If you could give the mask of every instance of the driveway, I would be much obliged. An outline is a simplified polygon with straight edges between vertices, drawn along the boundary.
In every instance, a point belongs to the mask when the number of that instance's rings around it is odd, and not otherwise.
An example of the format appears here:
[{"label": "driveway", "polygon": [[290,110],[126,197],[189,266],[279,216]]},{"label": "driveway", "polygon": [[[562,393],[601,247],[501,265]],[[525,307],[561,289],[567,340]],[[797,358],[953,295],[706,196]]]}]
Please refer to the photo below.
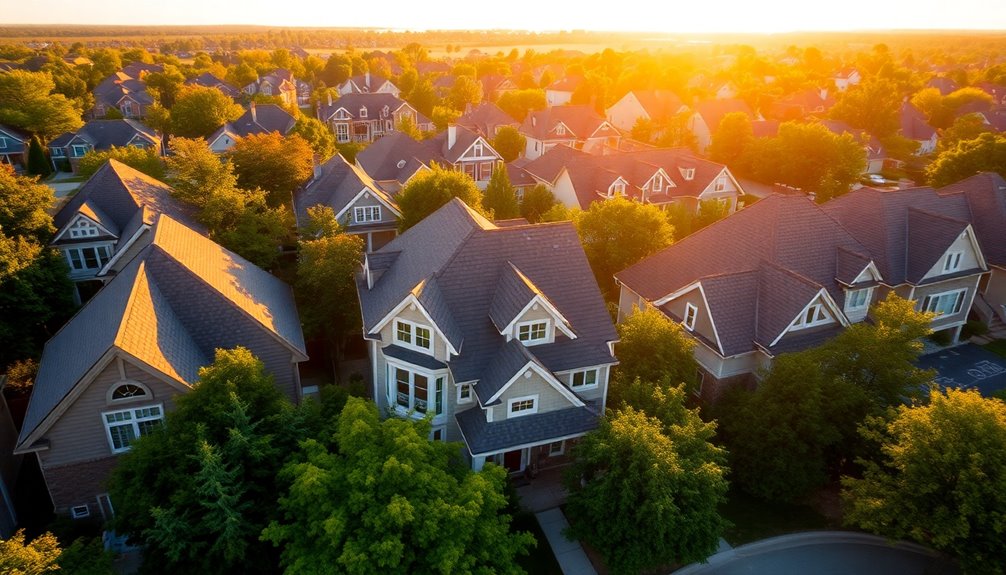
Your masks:
[{"label": "driveway", "polygon": [[991,396],[994,392],[1006,388],[1006,359],[969,342],[967,344],[947,349],[920,357],[918,364],[925,369],[934,369],[939,373],[935,381],[942,387],[959,387],[963,389],[976,388],[985,397]]}]

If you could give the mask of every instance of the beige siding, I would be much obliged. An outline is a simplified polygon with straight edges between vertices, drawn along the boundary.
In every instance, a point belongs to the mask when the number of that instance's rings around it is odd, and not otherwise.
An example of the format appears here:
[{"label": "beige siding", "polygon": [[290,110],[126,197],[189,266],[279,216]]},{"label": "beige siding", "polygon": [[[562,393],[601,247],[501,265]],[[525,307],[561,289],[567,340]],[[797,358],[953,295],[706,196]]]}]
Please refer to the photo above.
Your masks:
[{"label": "beige siding", "polygon": [[[556,199],[568,208],[581,208],[579,201],[568,173],[564,171],[560,175],[551,190]],[[585,209],[589,206],[581,206]]]},{"label": "beige siding", "polygon": [[635,292],[623,284],[620,284],[620,289],[618,309],[618,322],[620,323],[637,309],[643,309],[647,304],[645,300]]},{"label": "beige siding", "polygon": [[163,404],[166,411],[173,408],[173,397],[178,393],[177,389],[133,365],[124,361],[126,380],[139,381],[150,390],[153,397],[145,400],[110,403],[107,398],[109,390],[123,380],[119,371],[117,360],[113,359],[88,385],[86,389],[61,416],[43,437],[50,441],[50,449],[39,453],[42,466],[49,467],[113,456],[102,419],[101,412],[134,407]]},{"label": "beige siding", "polygon": [[693,354],[696,360],[703,369],[717,379],[721,379],[741,374],[757,372],[760,367],[762,359],[765,355],[760,352],[754,351],[735,356],[724,358],[710,348],[701,343],[697,343],[693,350]]},{"label": "beige siding", "polygon": [[973,301],[980,275],[975,275],[918,287],[915,289],[914,298],[917,302],[916,308],[920,310],[926,296],[961,289],[968,289],[960,312],[956,314],[940,316],[934,319],[932,323],[933,329],[938,330],[959,325],[965,322]]},{"label": "beige siding", "polygon": [[354,222],[354,207],[381,206],[381,220],[378,222],[368,222],[363,225],[371,226],[380,223],[397,224],[397,216],[382,202],[372,193],[366,192],[346,208],[342,219],[350,226],[356,225]]},{"label": "beige siding", "polygon": [[632,129],[638,119],[643,118],[647,118],[647,114],[639,102],[634,93],[630,92],[607,110],[607,118],[609,122],[617,128],[628,131]]},{"label": "beige siding", "polygon": [[711,342],[716,342],[716,336],[709,313],[699,289],[694,289],[686,293],[664,305],[663,308],[668,310],[683,321],[685,316],[686,306],[689,302],[698,309],[694,326],[693,332],[705,338]]},{"label": "beige siding", "polygon": [[943,275],[943,267],[946,260],[947,254],[958,252],[962,253],[960,264],[958,270],[946,273],[951,274],[957,273],[962,270],[969,270],[979,268],[979,261],[971,240],[970,233],[966,233],[959,236],[927,273],[923,277],[923,281]]},{"label": "beige siding", "polygon": [[590,389],[572,389],[572,380],[574,372],[584,371],[583,369],[573,370],[573,371],[557,373],[556,375],[560,382],[576,394],[577,396],[586,401],[601,401],[605,398],[610,372],[610,366],[601,366],[596,368],[598,385],[594,388]]},{"label": "beige siding", "polygon": [[395,319],[401,319],[413,322],[420,325],[433,328],[432,337],[433,354],[435,358],[443,362],[447,362],[447,348],[446,343],[441,335],[419,309],[412,310],[407,306],[382,328],[380,332],[382,342],[395,343]]},{"label": "beige siding", "polygon": [[531,376],[527,377],[520,375],[517,379],[499,398],[500,404],[493,407],[493,421],[502,421],[508,418],[508,401],[514,398],[534,395],[538,395],[537,413],[543,413],[573,407],[572,403],[538,374],[529,369],[525,373],[530,372]]}]

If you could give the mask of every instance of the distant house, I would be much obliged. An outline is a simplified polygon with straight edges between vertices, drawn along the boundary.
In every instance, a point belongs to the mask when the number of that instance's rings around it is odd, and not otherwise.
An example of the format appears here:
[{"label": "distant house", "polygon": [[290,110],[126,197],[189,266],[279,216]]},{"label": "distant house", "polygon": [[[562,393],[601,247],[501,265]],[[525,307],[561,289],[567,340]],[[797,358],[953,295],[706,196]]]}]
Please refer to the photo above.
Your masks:
[{"label": "distant house", "polygon": [[878,139],[864,130],[856,129],[843,122],[834,120],[822,120],[819,123],[827,128],[833,133],[840,136],[844,134],[848,134],[863,145],[866,163],[864,169],[864,174],[874,173],[879,173],[884,170],[886,160],[888,160],[886,150]]},{"label": "distant house", "polygon": [[303,227],[308,221],[308,208],[320,205],[330,207],[346,232],[360,236],[364,240],[367,253],[377,250],[397,236],[397,227],[400,211],[392,196],[384,191],[364,170],[346,161],[340,154],[337,154],[316,169],[313,179],[302,189],[294,194],[295,213],[298,227]]},{"label": "distant house", "polygon": [[26,167],[30,138],[19,130],[0,124],[0,164],[13,165],[17,170]]},{"label": "distant house", "polygon": [[923,114],[909,102],[905,101],[902,105],[900,112],[901,133],[904,137],[915,141],[919,143],[919,148],[915,155],[923,155],[931,153],[935,151],[938,138],[937,131],[929,125]]},{"label": "distant house", "polygon": [[464,114],[456,120],[455,124],[490,139],[494,137],[502,127],[509,126],[518,129],[521,124],[492,102],[485,102],[475,107],[468,105]]},{"label": "distant house", "polygon": [[256,81],[245,86],[242,91],[250,95],[260,94],[266,96],[275,96],[280,98],[285,105],[297,105],[298,98],[296,81],[291,71],[284,69],[277,69],[271,73],[261,77]]},{"label": "distant house", "polygon": [[617,129],[593,110],[589,105],[564,105],[530,112],[520,127],[520,132],[527,138],[525,156],[532,160],[537,158],[556,145],[565,145],[591,153],[603,153],[605,149],[617,149],[621,136]]},{"label": "distant house", "polygon": [[407,116],[421,130],[432,130],[432,123],[409,104],[389,93],[351,93],[341,97],[333,102],[330,96],[328,103],[319,105],[318,110],[318,119],[330,127],[335,135],[337,143],[360,142],[373,142],[385,135],[397,131],[399,123]]},{"label": "distant house", "polygon": [[185,84],[218,89],[226,95],[234,99],[239,99],[242,92],[233,86],[215,76],[209,72],[205,72],[201,74],[185,81]]},{"label": "distant house", "polygon": [[507,77],[496,74],[489,74],[478,77],[478,79],[483,88],[483,97],[484,101],[489,102],[495,101],[504,93],[517,90],[518,86]]},{"label": "distant house", "polygon": [[103,80],[92,92],[96,103],[90,113],[93,118],[104,118],[110,110],[117,110],[124,119],[135,119],[145,117],[147,109],[154,103],[154,99],[147,91],[146,85],[140,78],[140,72],[150,72],[148,66],[135,63]]},{"label": "distant house", "polygon": [[556,106],[561,106],[569,103],[574,92],[585,79],[581,76],[577,76],[567,76],[560,79],[547,86],[545,91],[547,104],[549,107]]},{"label": "distant house", "polygon": [[946,96],[959,89],[959,85],[955,81],[948,77],[942,76],[934,76],[927,81],[926,86],[928,88],[934,88],[938,90],[942,96]]},{"label": "distant house", "polygon": [[585,153],[563,146],[557,146],[539,158],[524,165],[524,170],[550,189],[557,199],[569,208],[588,209],[593,202],[619,197],[626,197],[640,202],[664,206],[677,202],[696,212],[703,201],[715,201],[724,204],[729,212],[736,210],[738,198],[744,193],[740,185],[726,166],[696,157],[690,151],[679,149],[655,148],[631,152],[621,152],[597,156]]},{"label": "distant house", "polygon": [[219,128],[206,139],[211,149],[217,153],[222,153],[232,148],[238,139],[254,134],[258,135],[276,132],[282,135],[288,135],[296,123],[296,119],[282,107],[274,104],[257,104],[253,101],[246,112],[235,121],[227,123]]},{"label": "distant house", "polygon": [[767,114],[773,118],[784,121],[804,119],[810,116],[822,117],[835,103],[835,99],[830,97],[827,89],[806,89],[780,98],[772,103],[768,110]]},{"label": "distant house", "polygon": [[71,171],[76,172],[79,161],[88,151],[104,151],[114,147],[123,147],[127,146],[154,149],[158,154],[162,154],[162,140],[159,133],[135,120],[127,119],[116,120],[91,120],[75,132],[67,132],[57,137],[48,144],[51,159],[55,170],[65,169],[68,165]]},{"label": "distant house", "polygon": [[992,106],[1002,106],[1006,105],[1006,86],[1001,85],[990,82],[979,82],[974,84],[974,87],[979,88],[993,98]]},{"label": "distant house", "polygon": [[836,89],[840,92],[844,92],[851,86],[859,84],[862,80],[860,73],[855,68],[847,67],[838,71],[833,78]]},{"label": "distant house", "polygon": [[[718,84],[714,89],[714,98],[722,100],[733,99],[737,97],[738,89],[734,83],[729,81]],[[771,83],[771,81],[766,81],[766,83]]]},{"label": "distant house", "polygon": [[356,158],[356,165],[360,168],[383,189],[392,194],[396,194],[413,176],[421,171],[430,169],[430,164],[437,156],[431,148],[401,132],[395,132],[378,140],[357,153]]},{"label": "distant house", "polygon": [[262,361],[277,385],[291,401],[298,402],[302,394],[297,364],[307,359],[301,327],[291,289],[281,281],[163,213],[156,216],[150,230],[153,239],[116,273],[45,346],[15,453],[36,455],[56,512],[76,518],[94,517],[110,519],[114,513],[105,485],[121,454],[129,451],[131,442],[162,425],[165,413],[173,409],[175,397],[190,390],[197,382],[199,369],[213,362],[215,350],[245,346]]},{"label": "distant house", "polygon": [[688,128],[697,139],[699,150],[703,152],[711,145],[712,138],[726,114],[738,112],[743,113],[753,120],[761,119],[755,115],[744,101],[739,99],[715,99],[701,102],[695,105],[693,114],[688,118]]},{"label": "distant house", "polygon": [[642,119],[652,121],[665,120],[686,109],[679,97],[671,91],[648,90],[644,91],[630,91],[605,111],[609,122],[618,129],[625,131],[631,131],[636,122]]},{"label": "distant house", "polygon": [[572,223],[498,226],[480,216],[456,198],[376,252],[368,254],[357,282],[363,320],[363,334],[368,343],[373,372],[373,396],[381,411],[392,416],[430,420],[432,441],[461,441],[472,468],[478,470],[491,461],[513,473],[565,464],[571,447],[583,435],[596,427],[604,411],[610,368],[617,363],[611,347],[618,339]]},{"label": "distant house", "polygon": [[378,75],[368,72],[362,75],[353,76],[337,87],[337,92],[342,95],[365,93],[387,93],[399,98],[401,90],[388,79]]}]

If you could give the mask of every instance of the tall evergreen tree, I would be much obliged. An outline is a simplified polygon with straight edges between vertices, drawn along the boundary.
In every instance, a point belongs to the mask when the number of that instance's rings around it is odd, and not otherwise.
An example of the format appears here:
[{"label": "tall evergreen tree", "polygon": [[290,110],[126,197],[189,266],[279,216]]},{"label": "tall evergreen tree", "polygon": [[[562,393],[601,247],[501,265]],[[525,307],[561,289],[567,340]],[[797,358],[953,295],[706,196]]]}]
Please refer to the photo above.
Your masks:
[{"label": "tall evergreen tree", "polygon": [[510,219],[519,217],[520,211],[515,191],[509,180],[505,165],[499,165],[493,172],[482,202],[485,209],[493,212],[494,219]]},{"label": "tall evergreen tree", "polygon": [[28,164],[27,169],[29,174],[45,177],[52,173],[52,167],[49,162],[44,151],[41,143],[37,135],[32,137],[29,145]]}]

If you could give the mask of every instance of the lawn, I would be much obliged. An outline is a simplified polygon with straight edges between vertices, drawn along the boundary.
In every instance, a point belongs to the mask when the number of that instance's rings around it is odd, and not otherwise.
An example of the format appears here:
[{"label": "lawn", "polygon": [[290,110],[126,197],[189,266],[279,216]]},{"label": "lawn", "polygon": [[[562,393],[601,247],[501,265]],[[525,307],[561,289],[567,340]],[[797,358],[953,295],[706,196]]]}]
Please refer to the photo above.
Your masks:
[{"label": "lawn", "polygon": [[529,575],[561,575],[562,571],[534,514],[525,511],[514,516],[512,526],[513,531],[526,531],[532,533],[538,541],[537,546],[529,551],[528,555],[520,557],[517,562]]},{"label": "lawn", "polygon": [[722,515],[734,525],[724,533],[724,537],[733,547],[770,537],[801,531],[838,528],[825,517],[809,506],[798,504],[769,503],[750,496],[738,491],[731,491],[728,495],[728,502],[721,510]]},{"label": "lawn", "polygon": [[983,345],[984,349],[1001,356],[1006,358],[1006,340],[996,340],[984,346]]}]

